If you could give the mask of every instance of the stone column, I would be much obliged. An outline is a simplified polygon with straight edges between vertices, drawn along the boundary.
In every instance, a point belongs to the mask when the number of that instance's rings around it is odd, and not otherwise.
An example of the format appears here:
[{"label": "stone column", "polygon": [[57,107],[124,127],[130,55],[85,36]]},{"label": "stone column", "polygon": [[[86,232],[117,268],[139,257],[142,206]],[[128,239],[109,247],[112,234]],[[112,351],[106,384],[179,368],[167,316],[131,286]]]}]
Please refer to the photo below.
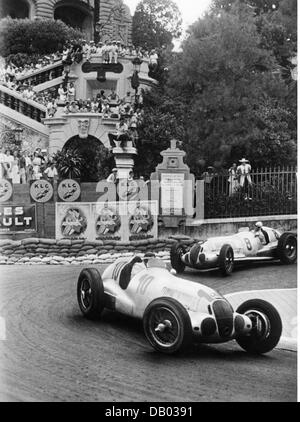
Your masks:
[{"label": "stone column", "polygon": [[120,179],[124,179],[128,178],[130,170],[132,170],[134,165],[134,158],[137,154],[137,150],[132,145],[130,141],[129,141],[127,146],[124,148],[114,148],[112,151],[113,154],[115,159],[116,167],[118,170],[118,178]]}]

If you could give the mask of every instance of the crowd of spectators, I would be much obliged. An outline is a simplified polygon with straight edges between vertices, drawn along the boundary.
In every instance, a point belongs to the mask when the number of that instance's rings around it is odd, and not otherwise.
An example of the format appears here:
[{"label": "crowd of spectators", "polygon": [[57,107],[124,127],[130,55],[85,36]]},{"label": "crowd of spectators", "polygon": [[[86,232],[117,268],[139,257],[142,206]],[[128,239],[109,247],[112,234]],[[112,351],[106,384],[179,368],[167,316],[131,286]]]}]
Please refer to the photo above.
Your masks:
[{"label": "crowd of spectators", "polygon": [[49,155],[46,149],[37,148],[33,153],[28,152],[30,151],[6,150],[2,147],[0,149],[0,178],[6,178],[11,179],[13,184],[23,184],[28,183],[33,180],[38,180],[45,177],[51,180],[55,179],[59,176],[54,162]]}]

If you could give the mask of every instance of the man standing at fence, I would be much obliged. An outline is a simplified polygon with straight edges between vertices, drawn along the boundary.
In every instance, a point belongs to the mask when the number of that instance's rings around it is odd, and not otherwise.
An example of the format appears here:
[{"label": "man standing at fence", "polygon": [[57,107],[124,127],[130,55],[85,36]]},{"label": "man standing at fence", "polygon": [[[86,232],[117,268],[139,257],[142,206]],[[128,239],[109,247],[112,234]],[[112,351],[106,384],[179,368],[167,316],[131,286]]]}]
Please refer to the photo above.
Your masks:
[{"label": "man standing at fence", "polygon": [[237,174],[239,177],[239,184],[243,190],[245,194],[245,200],[252,200],[252,198],[250,194],[250,189],[252,186],[252,182],[250,172],[251,174],[251,166],[248,159],[243,158],[238,162],[242,163],[237,167]]}]

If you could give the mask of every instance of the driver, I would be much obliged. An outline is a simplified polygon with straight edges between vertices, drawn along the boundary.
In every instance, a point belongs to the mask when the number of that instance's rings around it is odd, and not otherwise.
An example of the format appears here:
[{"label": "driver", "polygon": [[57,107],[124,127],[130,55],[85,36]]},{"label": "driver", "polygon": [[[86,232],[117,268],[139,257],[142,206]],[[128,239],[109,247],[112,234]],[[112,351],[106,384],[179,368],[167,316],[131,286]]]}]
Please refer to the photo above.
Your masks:
[{"label": "driver", "polygon": [[268,234],[266,230],[264,230],[262,222],[258,222],[255,224],[254,235],[256,237],[258,237],[262,244],[266,245],[270,242]]},{"label": "driver", "polygon": [[156,254],[150,252],[145,254],[143,260],[142,258],[138,256],[134,257],[131,261],[124,266],[121,271],[119,277],[119,284],[121,288],[125,290],[128,286],[131,279],[136,275],[143,270],[147,268],[148,260],[156,256],[154,255]]}]

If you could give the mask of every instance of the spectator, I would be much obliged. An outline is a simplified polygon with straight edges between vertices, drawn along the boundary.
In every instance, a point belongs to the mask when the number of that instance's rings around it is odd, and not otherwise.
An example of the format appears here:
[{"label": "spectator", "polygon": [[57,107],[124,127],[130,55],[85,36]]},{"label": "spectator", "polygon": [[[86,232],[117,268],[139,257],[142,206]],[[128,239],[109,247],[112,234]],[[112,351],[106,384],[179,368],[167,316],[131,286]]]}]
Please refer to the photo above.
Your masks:
[{"label": "spectator", "polygon": [[109,62],[111,63],[115,63],[115,65],[118,61],[118,47],[116,41],[113,41],[111,47],[110,45],[109,54]]},{"label": "spectator", "polygon": [[209,166],[207,167],[207,171],[202,174],[203,180],[204,178],[204,183],[210,184],[214,176],[215,169],[213,168],[215,167]]},{"label": "spectator", "polygon": [[79,110],[79,108],[75,101],[73,101],[69,107],[68,111],[71,113],[77,113]]},{"label": "spectator", "polygon": [[96,52],[96,54],[102,58],[103,56],[103,44],[102,42],[98,42]]},{"label": "spectator", "polygon": [[250,189],[252,186],[252,182],[250,172],[251,174],[251,166],[248,160],[244,158],[238,161],[241,163],[237,168],[237,174],[239,178],[239,184],[244,191],[245,195],[245,200],[250,199],[248,200],[252,200],[250,193]]},{"label": "spectator", "polygon": [[109,55],[110,51],[110,46],[108,44],[108,40],[106,40],[103,47],[102,52],[103,50],[103,59],[104,63],[109,63],[110,57]]},{"label": "spectator", "polygon": [[229,184],[229,196],[231,196],[237,192],[239,185],[237,171],[237,164],[235,163],[233,163],[232,167],[228,170],[229,176],[228,180]]},{"label": "spectator", "polygon": [[68,102],[72,103],[75,99],[76,92],[75,89],[74,84],[72,82],[68,85],[67,92],[67,98]]},{"label": "spectator", "polygon": [[47,110],[47,116],[49,117],[53,117],[55,114],[57,110],[57,103],[55,99],[53,97],[53,99],[49,101],[46,108]]},{"label": "spectator", "polygon": [[11,163],[11,175],[12,183],[15,184],[19,184],[20,182],[20,172],[19,161],[18,152],[16,151],[14,151],[13,156],[13,160]]},{"label": "spectator", "polygon": [[113,168],[112,173],[108,176],[107,181],[107,182],[111,183],[115,183],[116,185],[117,181],[117,172],[118,172],[117,168]]},{"label": "spectator", "polygon": [[128,141],[129,140],[128,131],[128,126],[124,118],[121,118],[119,123],[117,125],[117,129],[116,133],[109,133],[108,135],[110,142],[110,144],[112,148],[117,147],[123,148],[124,147],[124,143]]},{"label": "spectator", "polygon": [[7,172],[7,176],[10,180],[12,177],[12,164],[14,160],[14,158],[10,150],[6,150],[4,160],[6,166]]},{"label": "spectator", "polygon": [[52,181],[57,179],[58,175],[58,172],[55,166],[55,163],[53,162],[49,164],[49,165],[44,172],[44,173],[48,179],[52,180]]},{"label": "spectator", "polygon": [[134,174],[132,170],[129,171],[128,179],[127,179],[129,182],[134,180]]},{"label": "spectator", "polygon": [[40,178],[39,175],[41,176],[40,167],[41,169],[42,160],[37,150],[34,152],[33,161],[32,159],[33,170],[33,174],[34,180],[36,180]]},{"label": "spectator", "polygon": [[1,145],[0,152],[0,179],[5,178],[7,176],[7,172],[8,168],[6,161],[6,155],[4,151],[4,149]]},{"label": "spectator", "polygon": [[119,101],[119,97],[116,92],[115,89],[112,89],[110,94],[108,96],[108,100],[112,102],[117,102]]},{"label": "spectator", "polygon": [[22,184],[26,184],[27,182],[27,177],[26,164],[26,160],[25,153],[22,153],[19,161],[20,175],[20,183]]},{"label": "spectator", "polygon": [[158,64],[158,55],[155,50],[153,50],[150,52],[149,61],[149,70],[154,73],[156,71]]},{"label": "spectator", "polygon": [[67,90],[66,92],[64,88],[62,83],[58,89],[59,101],[64,103],[66,101],[67,95]]}]

